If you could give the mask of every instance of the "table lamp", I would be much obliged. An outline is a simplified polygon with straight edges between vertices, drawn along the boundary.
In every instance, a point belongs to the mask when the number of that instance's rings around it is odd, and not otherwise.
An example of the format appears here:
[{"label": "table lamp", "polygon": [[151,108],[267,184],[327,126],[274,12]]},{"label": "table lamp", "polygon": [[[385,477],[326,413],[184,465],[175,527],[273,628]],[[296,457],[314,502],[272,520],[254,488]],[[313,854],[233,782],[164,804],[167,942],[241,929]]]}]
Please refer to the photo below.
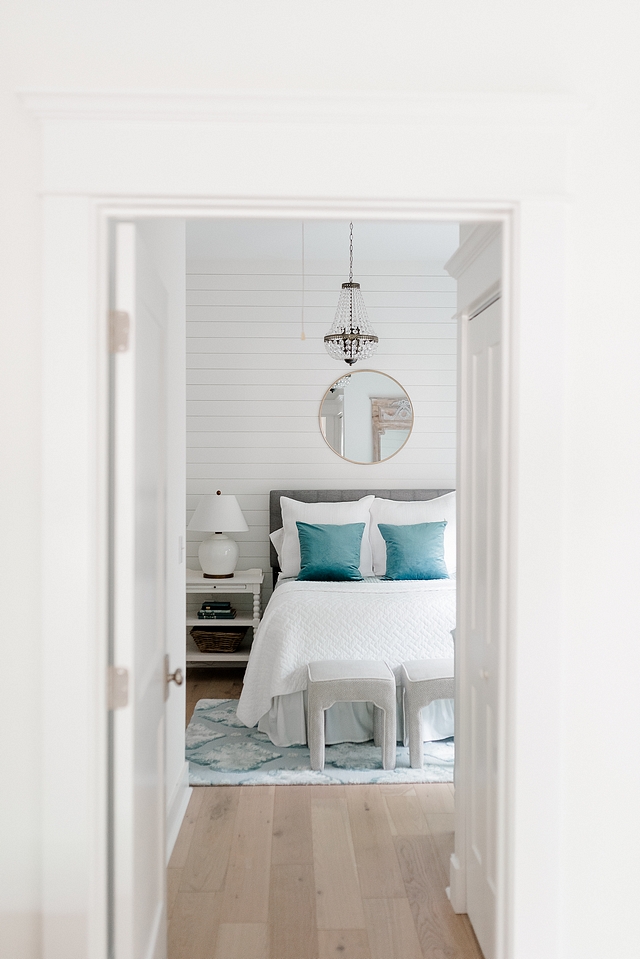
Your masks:
[{"label": "table lamp", "polygon": [[239,553],[238,545],[234,540],[226,536],[224,532],[247,532],[248,527],[238,503],[235,495],[223,495],[220,490],[214,495],[202,496],[187,528],[191,530],[204,531],[211,531],[213,535],[203,540],[199,546],[198,555],[204,577],[217,579],[230,578],[234,575]]}]

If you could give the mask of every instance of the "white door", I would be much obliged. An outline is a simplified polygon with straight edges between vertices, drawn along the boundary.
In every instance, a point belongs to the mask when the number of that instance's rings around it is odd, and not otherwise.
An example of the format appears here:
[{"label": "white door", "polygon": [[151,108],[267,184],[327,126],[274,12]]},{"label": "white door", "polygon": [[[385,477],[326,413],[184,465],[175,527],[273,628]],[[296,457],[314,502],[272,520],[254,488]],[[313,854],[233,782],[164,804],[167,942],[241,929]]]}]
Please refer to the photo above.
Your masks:
[{"label": "white door", "polygon": [[462,428],[466,441],[462,450],[461,473],[464,485],[462,524],[462,539],[466,542],[462,623],[466,660],[462,692],[467,709],[468,795],[466,831],[467,911],[486,959],[496,959],[497,896],[496,879],[498,795],[497,738],[500,687],[500,655],[502,628],[500,603],[502,502],[503,489],[501,469],[503,377],[501,303],[499,299],[468,320],[461,321],[466,325],[463,337],[463,374],[466,378]]},{"label": "white door", "polygon": [[116,323],[112,323],[116,341],[112,346],[112,663],[128,672],[128,703],[112,712],[112,752],[111,943],[113,959],[166,959],[165,882],[164,701],[166,687],[164,601],[165,561],[165,409],[164,364],[168,297],[134,224],[116,225],[114,299]]}]

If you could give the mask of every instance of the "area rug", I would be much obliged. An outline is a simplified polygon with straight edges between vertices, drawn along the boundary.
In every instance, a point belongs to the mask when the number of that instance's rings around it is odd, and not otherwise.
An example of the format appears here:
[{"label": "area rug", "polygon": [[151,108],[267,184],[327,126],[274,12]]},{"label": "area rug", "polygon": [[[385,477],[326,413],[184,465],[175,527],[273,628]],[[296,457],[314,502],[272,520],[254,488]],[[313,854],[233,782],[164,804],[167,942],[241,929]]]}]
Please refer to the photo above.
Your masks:
[{"label": "area rug", "polygon": [[186,757],[189,762],[189,780],[191,786],[214,785],[291,785],[310,784],[319,785],[373,783],[444,783],[453,781],[454,744],[452,739],[424,744],[424,769],[410,769],[408,747],[398,746],[396,770],[382,770],[381,751],[370,742],[359,744],[349,743],[327,746],[325,756],[325,769],[321,772],[311,771],[308,746],[277,747],[256,728],[247,728],[236,716],[237,700],[202,699],[198,702],[186,733]]}]

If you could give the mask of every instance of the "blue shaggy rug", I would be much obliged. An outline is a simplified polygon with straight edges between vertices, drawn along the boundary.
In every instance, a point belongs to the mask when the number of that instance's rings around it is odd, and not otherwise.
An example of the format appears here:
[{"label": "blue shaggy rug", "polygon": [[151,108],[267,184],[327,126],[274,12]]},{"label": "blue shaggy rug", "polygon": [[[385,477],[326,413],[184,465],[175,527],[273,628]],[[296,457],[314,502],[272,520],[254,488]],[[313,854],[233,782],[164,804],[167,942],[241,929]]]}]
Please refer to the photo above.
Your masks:
[{"label": "blue shaggy rug", "polygon": [[453,781],[454,745],[451,739],[424,744],[424,768],[410,769],[408,747],[398,746],[396,770],[382,770],[381,751],[371,742],[330,745],[326,748],[324,772],[313,772],[310,767],[308,746],[277,747],[256,728],[247,728],[236,716],[237,700],[203,700],[198,701],[186,733],[186,757],[189,762],[189,780],[191,786],[214,785],[275,785],[386,783],[444,783]]}]

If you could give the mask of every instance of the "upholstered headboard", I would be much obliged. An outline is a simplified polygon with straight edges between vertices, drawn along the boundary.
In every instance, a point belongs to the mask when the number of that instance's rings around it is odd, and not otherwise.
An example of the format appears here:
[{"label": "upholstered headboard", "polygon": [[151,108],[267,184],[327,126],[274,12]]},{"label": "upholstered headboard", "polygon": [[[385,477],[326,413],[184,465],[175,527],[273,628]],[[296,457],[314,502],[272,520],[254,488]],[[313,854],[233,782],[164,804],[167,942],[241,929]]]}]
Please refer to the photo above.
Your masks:
[{"label": "upholstered headboard", "polygon": [[[270,490],[270,502],[269,531],[273,532],[282,526],[282,517],[279,497],[284,496],[307,503],[326,502],[346,502],[355,501],[367,495],[374,495],[382,498],[403,501],[417,501],[433,499],[452,491],[448,489],[394,489],[390,490],[372,489],[363,489],[337,490]],[[270,560],[274,575],[274,582],[279,569],[276,551],[270,543]]]}]

